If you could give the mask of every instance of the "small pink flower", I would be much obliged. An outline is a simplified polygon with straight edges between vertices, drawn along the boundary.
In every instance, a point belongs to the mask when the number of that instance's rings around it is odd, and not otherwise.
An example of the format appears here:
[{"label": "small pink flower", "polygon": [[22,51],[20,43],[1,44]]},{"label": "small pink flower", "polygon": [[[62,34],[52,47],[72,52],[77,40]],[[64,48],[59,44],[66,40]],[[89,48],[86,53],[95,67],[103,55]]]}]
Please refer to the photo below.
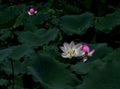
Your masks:
[{"label": "small pink flower", "polygon": [[37,13],[37,10],[33,9],[35,8],[30,8],[27,13],[30,15],[33,15]]},{"label": "small pink flower", "polygon": [[94,54],[95,50],[90,51],[90,50],[89,46],[88,46],[84,44],[85,45],[82,45],[81,49],[84,53],[82,56],[83,60],[82,58],[83,62],[87,61],[87,57],[90,56],[92,56]]}]

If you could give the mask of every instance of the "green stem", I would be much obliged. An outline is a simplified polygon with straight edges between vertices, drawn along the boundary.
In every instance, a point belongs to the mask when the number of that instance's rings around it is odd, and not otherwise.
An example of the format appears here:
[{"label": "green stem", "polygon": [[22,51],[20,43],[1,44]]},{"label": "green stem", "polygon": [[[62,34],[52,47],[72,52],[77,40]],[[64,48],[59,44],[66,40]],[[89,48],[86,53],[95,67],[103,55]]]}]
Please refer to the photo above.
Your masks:
[{"label": "green stem", "polygon": [[13,60],[11,58],[11,62],[12,72],[12,89],[14,89],[14,67]]}]

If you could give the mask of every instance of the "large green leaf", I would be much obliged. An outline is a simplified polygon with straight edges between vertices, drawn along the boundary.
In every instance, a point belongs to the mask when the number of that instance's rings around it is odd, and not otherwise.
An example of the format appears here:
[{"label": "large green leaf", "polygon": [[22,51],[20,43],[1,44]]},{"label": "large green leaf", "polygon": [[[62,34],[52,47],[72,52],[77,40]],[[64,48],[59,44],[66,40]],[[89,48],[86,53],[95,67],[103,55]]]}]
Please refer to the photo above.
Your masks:
[{"label": "large green leaf", "polygon": [[[25,89],[23,87],[23,83],[22,76],[16,75],[18,76],[14,76],[14,89]],[[11,84],[10,83],[7,89],[13,89],[13,85]]]},{"label": "large green leaf", "polygon": [[[30,53],[33,51],[26,49],[24,49],[25,45],[22,49],[22,45],[21,48],[19,45],[18,49],[16,46],[14,50],[14,47],[12,51],[10,55],[9,53],[9,58],[12,60],[8,60],[8,59],[3,61],[1,64],[1,70],[5,71],[6,74],[12,74],[12,62],[13,64],[14,75],[16,76],[20,74],[23,74],[28,72],[27,67],[31,65],[34,61],[34,60],[30,58],[33,53]],[[22,56],[22,60],[17,60],[21,58]],[[18,53],[15,53],[15,49],[16,51]],[[14,58],[16,60],[13,60]],[[12,57],[13,59],[11,59]]]},{"label": "large green leaf", "polygon": [[[27,69],[23,67],[23,63],[21,63],[21,62],[17,60],[18,61],[14,60],[16,61],[13,61],[14,73],[14,75],[18,75],[19,74],[24,73],[24,70]],[[2,64],[1,69],[4,70],[6,74],[12,74],[12,68],[11,61],[7,60],[5,60]]]},{"label": "large green leaf", "polygon": [[7,85],[9,81],[5,79],[0,79],[0,86],[6,86]]},{"label": "large green leaf", "polygon": [[113,61],[109,61],[105,64],[107,65],[105,66],[101,69],[92,69],[94,70],[90,72],[92,73],[89,73],[83,82],[84,83],[76,88],[77,89],[120,89],[120,83],[119,85],[120,81],[120,75],[119,77],[120,73],[120,70],[119,72],[120,68],[120,49],[118,49],[116,50],[110,54],[106,57],[105,56],[104,60],[111,60]]},{"label": "large green leaf", "polygon": [[25,5],[19,5],[18,7],[14,6],[11,6],[7,8],[0,13],[0,19],[1,17],[0,24],[0,28],[7,28],[11,26],[13,26],[14,23],[17,16],[22,13],[26,13],[25,10],[26,6],[25,8]]},{"label": "large green leaf", "polygon": [[100,69],[104,67],[105,65],[106,64],[99,59],[95,60],[91,62],[90,62],[82,63],[84,62],[79,62],[76,64],[71,66],[71,68],[75,73],[80,74],[82,75],[87,74],[93,70],[91,69]]},{"label": "large green leaf", "polygon": [[119,16],[120,12],[118,11],[115,12],[111,14],[107,14],[106,16],[102,17],[100,17],[96,19],[97,21],[95,25],[96,30],[99,31],[105,32],[109,32],[116,26],[120,25],[120,14]]},{"label": "large green leaf", "polygon": [[[23,87],[18,85],[14,85],[14,88],[17,89],[25,89]],[[9,89],[13,89],[12,85],[7,88]]]},{"label": "large green leaf", "polygon": [[11,54],[12,50],[11,48],[7,48],[7,49],[0,50],[0,63],[4,60]]},{"label": "large green leaf", "polygon": [[1,29],[0,32],[0,40],[5,42],[5,40],[11,37],[11,33],[10,29]]},{"label": "large green leaf", "polygon": [[104,67],[105,63],[103,62],[102,62],[101,58],[105,58],[104,57],[112,52],[112,48],[108,47],[107,44],[103,43],[98,43],[100,44],[91,44],[89,45],[92,51],[94,48],[95,52],[92,57],[88,57],[88,61],[85,63],[78,62],[77,64],[71,66],[71,69],[77,73],[78,74],[86,74],[90,72],[93,68],[100,69]]},{"label": "large green leaf", "polygon": [[90,70],[92,66],[91,67],[90,63],[86,63],[80,62],[76,64],[71,66],[71,69],[77,73],[78,74],[87,74]]},{"label": "large green leaf", "polygon": [[102,70],[100,71],[101,70],[97,71],[97,70],[87,76],[87,78],[85,79],[83,84],[79,87],[76,89],[89,89],[87,88],[92,89],[119,89],[120,87],[120,83],[119,85],[120,81],[120,75],[119,77],[120,73],[118,70],[120,70],[120,66],[117,68],[111,65],[108,66]]},{"label": "large green leaf", "polygon": [[99,43],[95,44],[90,44],[89,47],[90,45],[90,50],[93,50],[94,48],[95,51],[92,57],[89,57],[88,60],[90,59],[93,60],[100,59],[104,57],[108,54],[112,52],[113,51],[111,47],[107,47],[109,46],[105,43]]},{"label": "large green leaf", "polygon": [[29,16],[27,20],[27,22],[30,22],[34,24],[38,25],[42,24],[50,18],[49,14],[41,14],[43,13],[37,15],[31,16]]},{"label": "large green leaf", "polygon": [[17,17],[15,22],[13,26],[15,28],[16,27],[24,24],[27,17],[28,16],[24,13],[21,14]]},{"label": "large green leaf", "polygon": [[50,54],[39,52],[42,53],[38,56],[40,57],[31,58],[35,60],[34,64],[32,65],[34,66],[29,67],[29,69],[32,74],[36,79],[37,80],[42,84],[45,89],[74,89],[73,86],[74,88],[76,81],[77,83],[77,80],[75,76],[75,75],[72,74],[69,70],[65,69],[66,65],[59,62],[53,57],[55,56],[48,55]]},{"label": "large green leaf", "polygon": [[[4,11],[1,13],[0,14],[0,19],[1,17],[0,24],[0,28],[12,26],[14,20],[16,15],[14,11],[14,7],[10,7],[8,8]],[[7,25],[6,26],[6,24],[7,24]]]},{"label": "large green leaf", "polygon": [[106,61],[108,62],[110,61],[119,62],[120,60],[120,48],[119,48],[114,51],[110,53],[101,60]]},{"label": "large green leaf", "polygon": [[74,33],[79,34],[81,35],[85,33],[90,26],[91,28],[94,19],[94,15],[91,13],[85,12],[87,13],[84,13],[80,15],[68,15],[61,17],[61,19],[60,24],[61,22],[60,26],[63,31],[68,34],[76,34]]},{"label": "large green leaf", "polygon": [[44,30],[46,29],[41,29],[35,32],[36,33],[29,32],[31,31],[23,32],[19,37],[19,39],[21,43],[26,44],[30,46],[39,46],[44,44],[48,44],[50,41],[54,41],[57,37],[59,32],[58,29],[54,28],[55,29]]},{"label": "large green leaf", "polygon": [[38,28],[35,24],[28,22],[24,24],[24,31],[36,31]]},{"label": "large green leaf", "polygon": [[33,53],[32,47],[31,49],[29,46],[23,45],[18,45],[20,46],[15,46],[4,49],[0,50],[0,63],[4,60],[10,58],[17,60],[18,60],[25,56],[29,56],[32,52]]},{"label": "large green leaf", "polygon": [[32,47],[31,49],[29,46],[24,45],[20,45],[15,47],[14,47],[10,55],[9,56],[10,58],[18,60],[26,55],[31,55],[29,54],[33,53]]}]

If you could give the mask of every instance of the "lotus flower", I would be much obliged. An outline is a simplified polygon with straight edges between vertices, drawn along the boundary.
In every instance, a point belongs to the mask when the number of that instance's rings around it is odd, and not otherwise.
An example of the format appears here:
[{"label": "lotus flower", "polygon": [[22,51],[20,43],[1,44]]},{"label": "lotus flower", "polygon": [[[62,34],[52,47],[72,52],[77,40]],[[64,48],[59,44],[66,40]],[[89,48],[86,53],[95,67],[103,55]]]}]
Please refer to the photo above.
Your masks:
[{"label": "lotus flower", "polygon": [[75,45],[73,41],[69,44],[65,42],[66,43],[62,44],[64,45],[59,48],[63,51],[62,56],[64,58],[70,58],[75,57],[82,56],[84,52],[80,50],[80,49],[82,45],[80,44]]},{"label": "lotus flower", "polygon": [[85,45],[82,45],[80,50],[84,52],[82,56],[83,60],[82,58],[83,62],[87,61],[87,57],[90,56],[92,56],[94,54],[95,50],[90,51],[90,50],[89,46]]},{"label": "lotus flower", "polygon": [[29,16],[30,15],[33,15],[37,13],[37,12],[34,8],[30,8],[28,11]]}]

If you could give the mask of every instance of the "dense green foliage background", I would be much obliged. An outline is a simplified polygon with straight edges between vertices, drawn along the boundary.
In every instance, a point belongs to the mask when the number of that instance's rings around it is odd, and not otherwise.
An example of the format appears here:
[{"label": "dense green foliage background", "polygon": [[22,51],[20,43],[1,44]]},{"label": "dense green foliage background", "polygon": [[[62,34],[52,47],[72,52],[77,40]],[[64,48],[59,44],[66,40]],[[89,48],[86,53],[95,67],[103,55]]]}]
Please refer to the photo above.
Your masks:
[{"label": "dense green foliage background", "polygon": [[[28,0],[30,1],[24,0],[0,0],[0,89],[120,89],[120,28],[120,0],[37,0]],[[69,42],[73,41],[76,43],[84,43],[89,45],[91,49],[95,49],[95,52],[93,56],[89,58],[87,62],[83,63],[80,58],[65,59],[60,56],[62,51],[58,48],[65,42]],[[27,12],[31,6],[37,10],[37,14],[29,16]]]}]

